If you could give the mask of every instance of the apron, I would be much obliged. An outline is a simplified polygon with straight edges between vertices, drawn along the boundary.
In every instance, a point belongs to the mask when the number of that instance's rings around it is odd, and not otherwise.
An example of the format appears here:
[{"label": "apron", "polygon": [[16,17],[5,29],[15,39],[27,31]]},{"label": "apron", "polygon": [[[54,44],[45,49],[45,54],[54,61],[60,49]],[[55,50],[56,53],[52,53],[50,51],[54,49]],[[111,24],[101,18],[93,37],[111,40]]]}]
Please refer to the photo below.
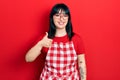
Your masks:
[{"label": "apron", "polygon": [[46,56],[45,66],[42,72],[39,80],[79,80],[79,76],[77,66],[77,56],[76,52],[74,48],[73,42],[71,41],[65,43],[61,42],[53,42],[51,47],[49,49]]}]

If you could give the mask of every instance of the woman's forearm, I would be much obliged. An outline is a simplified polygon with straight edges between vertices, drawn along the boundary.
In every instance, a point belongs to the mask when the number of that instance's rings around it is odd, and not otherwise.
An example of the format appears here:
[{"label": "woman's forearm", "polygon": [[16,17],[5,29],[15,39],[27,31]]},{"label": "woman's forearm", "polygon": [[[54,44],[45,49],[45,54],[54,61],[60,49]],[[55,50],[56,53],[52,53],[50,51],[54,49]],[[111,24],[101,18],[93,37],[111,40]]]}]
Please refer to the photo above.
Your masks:
[{"label": "woman's forearm", "polygon": [[78,55],[78,64],[80,75],[81,80],[86,80],[87,75],[86,72],[87,74],[86,67],[85,58],[84,54],[80,54],[82,55]]},{"label": "woman's forearm", "polygon": [[25,57],[26,62],[32,62],[40,55],[42,47],[41,42],[40,40],[39,42],[28,51]]}]

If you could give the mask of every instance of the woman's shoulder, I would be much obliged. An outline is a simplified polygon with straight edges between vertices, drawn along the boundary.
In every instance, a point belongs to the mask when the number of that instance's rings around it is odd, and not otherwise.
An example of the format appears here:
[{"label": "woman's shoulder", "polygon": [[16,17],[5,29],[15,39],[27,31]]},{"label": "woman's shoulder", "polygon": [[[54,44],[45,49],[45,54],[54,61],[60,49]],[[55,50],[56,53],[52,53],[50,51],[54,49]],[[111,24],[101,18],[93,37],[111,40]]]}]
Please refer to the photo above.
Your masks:
[{"label": "woman's shoulder", "polygon": [[72,39],[74,40],[78,40],[82,39],[81,35],[77,33],[74,33],[74,35]]},{"label": "woman's shoulder", "polygon": [[85,53],[84,45],[83,40],[80,34],[75,33],[72,40],[74,44],[75,49],[78,55],[82,53]]},{"label": "woman's shoulder", "polygon": [[39,42],[41,39],[42,41],[42,39],[45,35],[45,33],[41,33],[41,35],[40,33],[36,39],[35,38],[35,43]]}]

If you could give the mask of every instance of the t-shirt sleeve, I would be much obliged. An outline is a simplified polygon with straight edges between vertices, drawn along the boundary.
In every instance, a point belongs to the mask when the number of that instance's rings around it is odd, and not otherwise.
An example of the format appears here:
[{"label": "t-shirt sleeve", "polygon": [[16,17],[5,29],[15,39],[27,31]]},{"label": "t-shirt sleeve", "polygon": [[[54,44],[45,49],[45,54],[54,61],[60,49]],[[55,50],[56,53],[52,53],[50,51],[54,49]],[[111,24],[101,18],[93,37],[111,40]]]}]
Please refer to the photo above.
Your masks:
[{"label": "t-shirt sleeve", "polygon": [[82,38],[82,37],[77,34],[75,34],[74,37],[74,44],[77,55],[81,54],[85,54],[85,49],[84,44]]}]

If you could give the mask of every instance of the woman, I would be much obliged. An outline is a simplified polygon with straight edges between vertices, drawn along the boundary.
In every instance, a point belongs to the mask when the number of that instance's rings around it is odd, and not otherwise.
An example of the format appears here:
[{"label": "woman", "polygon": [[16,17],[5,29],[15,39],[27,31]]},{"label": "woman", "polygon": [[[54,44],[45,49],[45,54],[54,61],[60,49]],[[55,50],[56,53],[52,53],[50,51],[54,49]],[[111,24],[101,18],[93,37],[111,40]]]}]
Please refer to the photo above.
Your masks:
[{"label": "woman", "polygon": [[27,62],[31,62],[35,60],[41,53],[44,54],[46,54],[45,65],[42,72],[40,76],[40,80],[81,80],[86,80],[86,69],[84,49],[82,41],[80,36],[73,32],[72,27],[70,12],[68,7],[64,4],[56,4],[52,9],[50,15],[50,27],[48,33],[46,31],[46,34],[40,37],[40,39],[37,44],[30,49],[26,55],[26,60]]}]

